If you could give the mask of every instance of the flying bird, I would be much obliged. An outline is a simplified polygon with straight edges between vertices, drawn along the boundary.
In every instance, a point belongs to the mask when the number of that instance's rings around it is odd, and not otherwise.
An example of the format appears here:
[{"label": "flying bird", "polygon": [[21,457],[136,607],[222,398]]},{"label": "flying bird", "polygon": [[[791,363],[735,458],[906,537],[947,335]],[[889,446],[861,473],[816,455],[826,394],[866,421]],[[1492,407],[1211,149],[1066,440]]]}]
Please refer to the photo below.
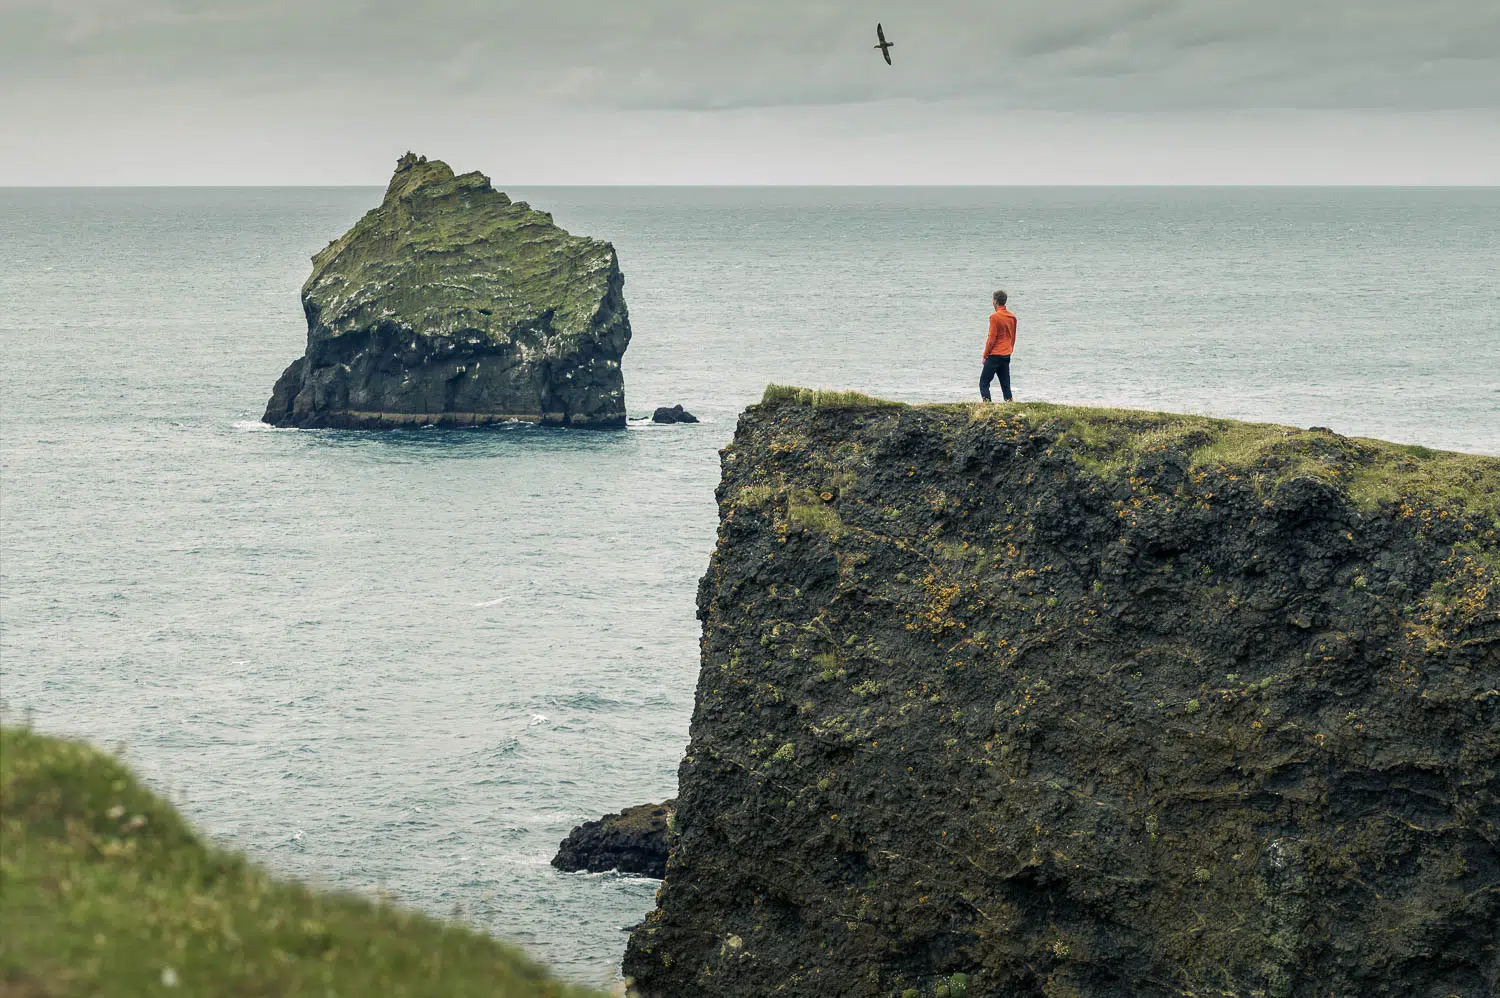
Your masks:
[{"label": "flying bird", "polygon": [[891,55],[889,49],[894,47],[894,43],[888,42],[884,36],[882,24],[877,23],[877,33],[879,40],[879,44],[872,46],[881,50],[885,60],[888,65],[892,65]]}]

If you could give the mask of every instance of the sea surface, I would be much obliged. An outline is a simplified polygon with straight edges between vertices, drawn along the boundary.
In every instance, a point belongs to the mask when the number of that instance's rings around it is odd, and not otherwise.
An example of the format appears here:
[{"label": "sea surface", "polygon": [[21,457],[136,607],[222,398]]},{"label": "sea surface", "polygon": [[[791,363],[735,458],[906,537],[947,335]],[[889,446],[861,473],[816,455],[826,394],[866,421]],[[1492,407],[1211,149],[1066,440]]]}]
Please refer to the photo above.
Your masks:
[{"label": "sea surface", "polygon": [[313,254],[380,199],[379,189],[0,189],[0,687],[10,718],[116,749],[212,837],[289,876],[397,900],[513,940],[579,982],[612,981],[629,927],[652,907],[656,882],[614,875],[562,875],[547,862],[574,823],[673,793],[698,671],[694,592],[713,545],[719,449],[767,382],[855,388],[908,401],[973,397],[992,290],[1005,287],[1021,324],[1013,369],[1017,398],[1200,412],[1500,455],[1500,189],[513,189],[573,231],[611,240],[619,250],[635,336],[624,363],[631,414],[680,401],[702,424],[595,432],[528,428],[380,433],[269,430],[256,423],[278,373],[301,352],[306,329],[297,294]]}]

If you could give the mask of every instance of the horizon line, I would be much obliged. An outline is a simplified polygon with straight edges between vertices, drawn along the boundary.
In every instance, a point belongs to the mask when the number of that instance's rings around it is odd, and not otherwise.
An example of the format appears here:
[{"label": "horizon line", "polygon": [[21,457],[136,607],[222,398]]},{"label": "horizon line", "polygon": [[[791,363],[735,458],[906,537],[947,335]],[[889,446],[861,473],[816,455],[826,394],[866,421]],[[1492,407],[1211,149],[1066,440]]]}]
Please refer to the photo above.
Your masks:
[{"label": "horizon line", "polygon": [[[986,189],[1337,189],[1488,190],[1500,189],[1499,181],[1491,183],[1377,183],[1373,182],[1319,183],[1270,182],[1266,183],[1158,183],[1154,182],[1014,184],[932,183],[856,183],[840,184],[818,183],[645,183],[637,184],[517,182],[507,186],[590,189]],[[0,190],[196,190],[361,189],[386,187],[389,181],[362,183],[314,183],[62,184],[0,184]]]}]

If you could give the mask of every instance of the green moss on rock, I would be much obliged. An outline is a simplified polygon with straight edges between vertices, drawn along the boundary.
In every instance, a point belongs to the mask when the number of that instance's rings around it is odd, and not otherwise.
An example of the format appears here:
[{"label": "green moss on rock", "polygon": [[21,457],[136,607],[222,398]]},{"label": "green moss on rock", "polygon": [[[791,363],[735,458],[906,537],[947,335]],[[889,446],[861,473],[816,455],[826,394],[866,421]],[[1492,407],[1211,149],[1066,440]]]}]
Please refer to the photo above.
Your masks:
[{"label": "green moss on rock", "polygon": [[[896,995],[965,989],[968,996],[1490,995],[1500,980],[1500,568],[1499,461],[1304,430],[1196,417],[1051,406],[822,404],[784,388],[746,412],[724,457],[719,541],[700,591],[703,665],[687,755],[679,771],[678,835],[656,911],[632,935],[625,966],[645,996]],[[791,745],[796,766],[757,766],[755,747]],[[840,524],[836,533],[806,523],[812,495]]]}]

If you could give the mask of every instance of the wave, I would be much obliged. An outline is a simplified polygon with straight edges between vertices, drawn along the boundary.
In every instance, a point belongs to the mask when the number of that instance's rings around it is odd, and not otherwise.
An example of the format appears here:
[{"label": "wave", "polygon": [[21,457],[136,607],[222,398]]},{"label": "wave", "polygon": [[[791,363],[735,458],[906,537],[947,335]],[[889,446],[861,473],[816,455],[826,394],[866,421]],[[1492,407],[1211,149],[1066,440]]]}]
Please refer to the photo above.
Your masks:
[{"label": "wave", "polygon": [[240,432],[298,432],[298,428],[292,427],[276,427],[257,420],[236,420],[231,423],[233,429]]}]

